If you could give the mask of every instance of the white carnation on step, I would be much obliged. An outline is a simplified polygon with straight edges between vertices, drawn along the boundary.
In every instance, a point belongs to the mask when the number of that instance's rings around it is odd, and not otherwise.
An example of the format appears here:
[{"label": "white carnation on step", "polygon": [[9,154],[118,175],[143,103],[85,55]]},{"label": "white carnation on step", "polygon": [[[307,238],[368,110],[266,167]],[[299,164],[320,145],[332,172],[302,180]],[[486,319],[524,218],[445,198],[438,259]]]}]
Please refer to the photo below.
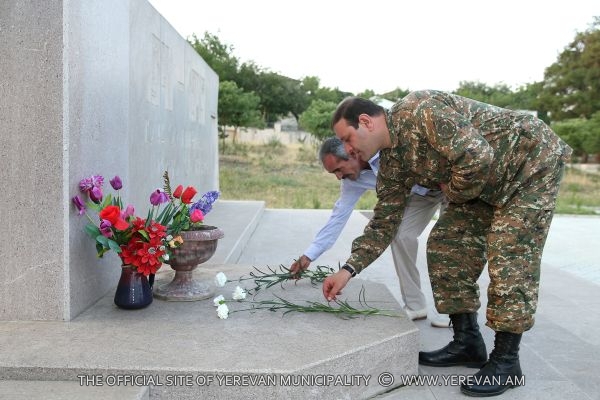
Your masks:
[{"label": "white carnation on step", "polygon": [[219,295],[213,299],[214,305],[216,307],[217,307],[222,303],[220,302],[225,300],[225,299],[223,295]]},{"label": "white carnation on step", "polygon": [[242,300],[246,298],[246,293],[244,289],[243,289],[239,286],[237,286],[234,291],[232,295],[232,298],[235,300]]},{"label": "white carnation on step", "polygon": [[217,308],[217,314],[220,319],[227,319],[228,317],[229,310],[226,304],[220,304]]},{"label": "white carnation on step", "polygon": [[223,272],[219,272],[215,277],[215,285],[218,287],[224,287],[226,282],[227,282],[227,278],[225,274]]}]

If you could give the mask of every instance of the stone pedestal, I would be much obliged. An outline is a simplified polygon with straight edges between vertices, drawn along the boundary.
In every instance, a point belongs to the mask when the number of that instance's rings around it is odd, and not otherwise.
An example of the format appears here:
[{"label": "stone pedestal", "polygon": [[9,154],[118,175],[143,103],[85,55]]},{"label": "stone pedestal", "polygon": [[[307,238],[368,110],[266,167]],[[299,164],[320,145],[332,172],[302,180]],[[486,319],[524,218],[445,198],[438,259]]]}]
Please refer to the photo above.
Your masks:
[{"label": "stone pedestal", "polygon": [[0,94],[0,146],[2,150],[0,176],[4,188],[0,192],[0,216],[5,234],[0,247],[0,320],[70,320],[115,288],[119,274],[119,260],[113,255],[98,260],[93,244],[82,230],[86,219],[77,217],[69,199],[79,192],[77,183],[84,176],[99,174],[109,178],[118,174],[124,181],[123,197],[142,215],[146,213],[150,191],[162,185],[162,172],[168,169],[174,182],[196,186],[199,191],[218,190],[217,111],[218,77],[183,38],[144,0],[115,0],[97,1],[49,0],[42,3],[8,0],[0,2]]},{"label": "stone pedestal", "polygon": [[[4,322],[0,338],[7,350],[0,361],[0,380],[48,380],[79,381],[78,376],[98,376],[101,382],[135,376],[138,381],[132,385],[147,385],[153,399],[338,399],[366,399],[400,386],[402,375],[417,375],[418,329],[406,316],[386,287],[380,284],[355,279],[350,281],[340,298],[360,308],[359,293],[364,287],[366,301],[373,307],[390,310],[400,317],[373,316],[344,319],[326,313],[294,313],[272,312],[268,310],[241,311],[249,306],[243,303],[229,303],[230,313],[226,320],[218,319],[212,299],[193,302],[173,302],[155,301],[146,309],[131,311],[114,307],[111,296],[107,296],[69,323],[48,322],[40,326],[33,322]],[[268,288],[253,300],[275,299],[275,295],[298,304],[304,304],[308,301],[324,302],[320,285],[311,286],[310,282],[302,280]],[[198,271],[198,278],[211,281],[217,272],[223,271],[231,281],[253,271],[253,267],[236,265],[207,265]],[[251,287],[251,282],[233,282],[214,290],[229,300],[236,285]],[[40,337],[53,344],[41,351],[33,345]]]}]

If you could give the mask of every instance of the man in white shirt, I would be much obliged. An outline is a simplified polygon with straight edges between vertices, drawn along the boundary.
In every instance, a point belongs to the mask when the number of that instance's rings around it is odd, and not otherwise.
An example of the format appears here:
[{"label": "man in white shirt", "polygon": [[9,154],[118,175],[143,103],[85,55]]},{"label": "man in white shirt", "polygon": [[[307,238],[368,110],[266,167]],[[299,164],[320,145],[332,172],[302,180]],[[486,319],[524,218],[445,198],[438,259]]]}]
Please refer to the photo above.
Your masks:
[{"label": "man in white shirt", "polygon": [[[324,141],[319,152],[320,160],[327,171],[334,174],[341,181],[340,196],[335,204],[328,222],[318,233],[306,251],[290,268],[292,273],[305,269],[322,254],[333,246],[347,222],[356,204],[365,191],[375,189],[379,164],[379,153],[375,154],[368,163],[361,160],[357,155],[349,154],[345,151],[343,143],[335,136]],[[401,296],[405,305],[404,310],[412,320],[427,318],[427,307],[425,297],[421,290],[420,277],[416,264],[418,245],[418,238],[424,230],[443,201],[444,197],[442,191],[430,190],[415,184],[412,190],[412,194],[397,233],[391,244],[393,258],[401,289]],[[449,327],[449,320],[446,316],[442,317],[433,310],[432,326],[441,327]]]}]

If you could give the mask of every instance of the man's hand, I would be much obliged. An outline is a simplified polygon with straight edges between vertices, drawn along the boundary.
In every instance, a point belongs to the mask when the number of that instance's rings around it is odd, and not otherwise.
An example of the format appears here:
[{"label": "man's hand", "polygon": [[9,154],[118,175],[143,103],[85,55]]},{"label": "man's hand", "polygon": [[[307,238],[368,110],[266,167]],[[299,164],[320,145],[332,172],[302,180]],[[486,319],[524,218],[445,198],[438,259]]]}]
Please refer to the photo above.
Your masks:
[{"label": "man's hand", "polygon": [[290,268],[290,273],[295,276],[299,276],[302,271],[307,269],[312,261],[307,257],[308,256],[302,255],[298,260],[293,263],[292,264]]},{"label": "man's hand", "polygon": [[336,296],[342,293],[341,290],[345,287],[352,276],[347,270],[342,269],[334,274],[327,277],[323,282],[323,286],[322,288],[324,297],[329,301],[336,300]]},{"label": "man's hand", "polygon": [[448,188],[448,184],[442,183],[440,183],[440,189],[445,195],[447,192]]}]

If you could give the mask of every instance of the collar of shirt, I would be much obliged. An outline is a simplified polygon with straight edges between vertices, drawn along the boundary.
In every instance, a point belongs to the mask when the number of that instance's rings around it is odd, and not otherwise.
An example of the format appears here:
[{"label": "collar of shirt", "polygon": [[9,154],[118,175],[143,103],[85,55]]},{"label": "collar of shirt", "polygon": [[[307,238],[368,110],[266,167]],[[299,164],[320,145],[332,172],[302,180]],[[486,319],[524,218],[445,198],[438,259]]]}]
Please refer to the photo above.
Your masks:
[{"label": "collar of shirt", "polygon": [[370,164],[371,169],[376,176],[378,174],[379,166],[380,155],[378,151],[368,162],[369,166]]}]

